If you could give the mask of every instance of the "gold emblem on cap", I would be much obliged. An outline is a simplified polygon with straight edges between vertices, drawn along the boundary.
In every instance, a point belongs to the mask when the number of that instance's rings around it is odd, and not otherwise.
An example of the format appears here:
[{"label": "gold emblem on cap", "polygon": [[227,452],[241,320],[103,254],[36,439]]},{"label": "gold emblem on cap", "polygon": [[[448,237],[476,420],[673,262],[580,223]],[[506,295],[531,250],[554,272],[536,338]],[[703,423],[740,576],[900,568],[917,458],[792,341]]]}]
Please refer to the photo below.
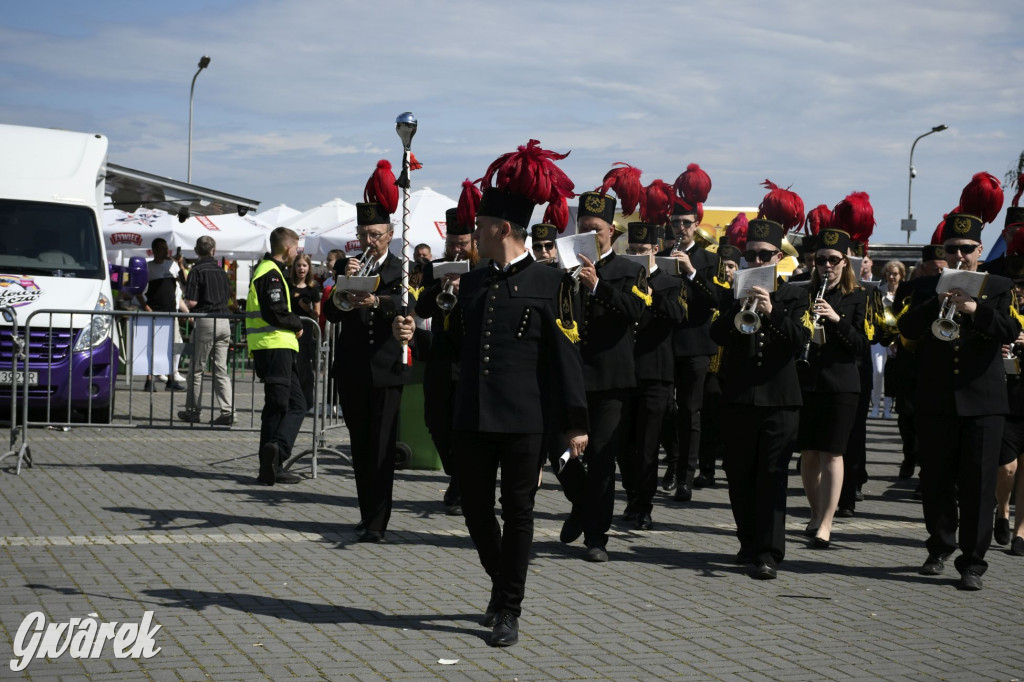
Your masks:
[{"label": "gold emblem on cap", "polygon": [[638,241],[646,239],[648,231],[646,227],[641,227],[637,229],[636,234]]},{"label": "gold emblem on cap", "polygon": [[946,253],[943,245],[936,245],[934,253],[935,253],[936,259],[941,259],[945,258]]},{"label": "gold emblem on cap", "polygon": [[828,231],[823,234],[822,240],[823,244],[829,246],[833,246],[837,244],[839,239],[838,233],[832,231]]},{"label": "gold emblem on cap", "polygon": [[606,203],[604,196],[594,193],[585,195],[584,206],[589,213],[598,214],[604,214]]},{"label": "gold emblem on cap", "polygon": [[971,226],[971,222],[968,218],[964,217],[957,217],[954,222],[954,231],[959,234],[969,234]]},{"label": "gold emblem on cap", "polygon": [[539,239],[546,239],[548,235],[549,228],[545,225],[541,224],[536,226],[534,231],[535,233],[535,237]]},{"label": "gold emblem on cap", "polygon": [[754,236],[760,239],[767,238],[770,232],[769,227],[766,223],[761,222],[754,224],[752,231]]},{"label": "gold emblem on cap", "polygon": [[361,219],[365,221],[373,219],[375,215],[374,204],[361,204],[359,207]]}]

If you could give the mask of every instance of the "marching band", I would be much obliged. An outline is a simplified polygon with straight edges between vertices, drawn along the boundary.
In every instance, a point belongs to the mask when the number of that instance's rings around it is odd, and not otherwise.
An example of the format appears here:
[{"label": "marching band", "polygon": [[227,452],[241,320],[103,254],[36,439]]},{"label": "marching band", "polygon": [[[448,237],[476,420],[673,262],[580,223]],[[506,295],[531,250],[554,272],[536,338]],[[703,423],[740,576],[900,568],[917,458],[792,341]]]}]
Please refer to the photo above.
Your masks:
[{"label": "marching band", "polygon": [[[393,470],[384,448],[393,442],[393,400],[405,381],[396,344],[409,342],[425,364],[426,422],[451,483],[443,499],[450,514],[462,514],[493,588],[482,618],[494,647],[516,644],[533,532],[533,502],[545,461],[550,462],[568,502],[559,539],[568,545],[582,537],[587,561],[608,562],[617,465],[627,502],[623,519],[641,531],[654,527],[659,451],[664,447],[672,502],[688,503],[695,487],[714,486],[716,459],[721,458],[738,538],[737,559],[755,580],[773,580],[786,554],[787,481],[794,452],[811,513],[805,534],[812,549],[830,548],[835,517],[853,515],[863,480],[864,432],[872,386],[870,346],[891,346],[896,407],[905,448],[900,477],[910,477],[919,465],[927,540],[921,574],[938,576],[955,550],[961,590],[979,590],[991,537],[1024,556],[1024,483],[1015,474],[1024,452],[1024,397],[1016,358],[1024,354],[1024,321],[1015,284],[1024,282],[1024,233],[986,275],[979,273],[982,229],[1002,208],[1002,190],[988,173],[974,176],[910,279],[893,278],[893,292],[862,280],[860,264],[875,222],[867,194],[854,191],[830,211],[816,209],[807,274],[790,276],[788,237],[808,221],[801,197],[770,182],[755,219],[736,221],[719,244],[699,228],[711,178],[693,163],[672,186],[657,179],[643,188],[638,168],[613,168],[595,190],[579,194],[578,233],[594,235],[597,255],[565,254],[557,244],[575,188],[555,162],[565,157],[531,143],[495,161],[481,180],[465,183],[458,209],[448,212],[445,254],[433,264],[467,261],[465,271],[434,278],[428,265],[414,312],[426,325],[394,306],[395,266],[370,235],[389,228],[385,215],[360,218],[361,240],[381,280],[379,293],[347,295],[327,306],[329,319],[341,320],[342,346],[364,361],[367,376],[342,378],[360,392],[344,405],[360,482],[361,541],[383,541],[390,509]],[[1004,232],[1009,243],[1024,219],[1015,199]],[[544,221],[527,229],[535,205],[549,204]],[[616,225],[616,206],[629,217],[639,208],[639,221]],[[1009,500],[1015,494],[1018,517],[1010,531]],[[338,273],[357,273],[361,261],[351,258]],[[501,525],[495,515],[495,483],[500,484]]]}]

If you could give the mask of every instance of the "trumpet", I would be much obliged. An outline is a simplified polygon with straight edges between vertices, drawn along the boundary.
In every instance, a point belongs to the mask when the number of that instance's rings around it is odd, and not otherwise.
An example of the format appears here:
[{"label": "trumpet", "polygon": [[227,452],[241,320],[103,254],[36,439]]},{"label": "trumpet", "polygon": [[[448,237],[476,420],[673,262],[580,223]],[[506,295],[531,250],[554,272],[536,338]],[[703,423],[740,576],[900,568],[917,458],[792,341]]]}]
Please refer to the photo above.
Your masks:
[{"label": "trumpet", "polygon": [[718,244],[717,240],[705,229],[698,227],[694,232],[693,239],[694,243],[699,247],[713,253],[717,252]]},{"label": "trumpet", "polygon": [[[347,293],[340,285],[340,278],[337,278],[336,284],[332,296],[333,301],[338,308],[344,311],[350,311],[355,308],[347,299]],[[368,249],[360,256],[359,267],[353,276],[358,277],[362,277],[368,275],[373,266],[375,260],[372,251]]]},{"label": "trumpet", "polygon": [[[824,328],[820,323],[821,314],[815,313],[813,320],[813,331],[806,343],[800,356],[797,361],[798,366],[806,368],[810,366],[810,352],[812,343],[816,343],[820,345],[824,343]],[[827,278],[825,278],[820,289],[813,300],[815,301],[824,297],[828,283]]]},{"label": "trumpet", "polygon": [[757,299],[753,296],[749,296],[743,300],[740,310],[734,318],[734,326],[740,333],[747,334],[753,334],[759,330],[761,326],[761,321],[760,316],[756,311]]},{"label": "trumpet", "polygon": [[[449,312],[454,308],[457,303],[457,298],[454,293],[454,279],[449,281],[435,299],[436,304],[443,312]],[[460,262],[462,259],[458,255],[453,262]]]},{"label": "trumpet", "polygon": [[[934,336],[939,340],[949,342],[959,338],[960,330],[958,323],[952,319],[956,312],[955,306],[948,297],[942,303],[938,317],[931,325],[931,330]],[[957,263],[956,269],[959,270],[961,263]]]}]

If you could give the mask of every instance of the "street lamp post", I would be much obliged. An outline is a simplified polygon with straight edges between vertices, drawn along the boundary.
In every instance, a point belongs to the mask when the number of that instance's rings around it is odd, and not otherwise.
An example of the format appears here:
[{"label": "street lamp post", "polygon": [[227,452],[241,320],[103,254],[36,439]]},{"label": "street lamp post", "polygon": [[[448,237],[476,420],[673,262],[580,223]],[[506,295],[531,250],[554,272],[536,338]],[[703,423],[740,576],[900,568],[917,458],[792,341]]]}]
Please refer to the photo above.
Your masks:
[{"label": "street lamp post", "polygon": [[907,219],[903,220],[901,225],[901,229],[907,232],[907,244],[910,244],[911,233],[916,230],[916,220],[913,219],[911,204],[912,181],[916,175],[916,170],[913,164],[913,155],[917,142],[929,135],[946,130],[949,126],[942,124],[932,128],[931,130],[917,137],[913,142],[910,153],[908,189],[908,214]]},{"label": "street lamp post", "polygon": [[210,57],[204,55],[200,60],[198,64],[198,69],[192,80],[190,91],[188,134],[188,153],[187,176],[187,182],[191,183],[191,166],[192,154],[191,150],[192,144],[192,129],[193,107],[194,91],[196,80],[201,71],[208,67],[210,63]]}]

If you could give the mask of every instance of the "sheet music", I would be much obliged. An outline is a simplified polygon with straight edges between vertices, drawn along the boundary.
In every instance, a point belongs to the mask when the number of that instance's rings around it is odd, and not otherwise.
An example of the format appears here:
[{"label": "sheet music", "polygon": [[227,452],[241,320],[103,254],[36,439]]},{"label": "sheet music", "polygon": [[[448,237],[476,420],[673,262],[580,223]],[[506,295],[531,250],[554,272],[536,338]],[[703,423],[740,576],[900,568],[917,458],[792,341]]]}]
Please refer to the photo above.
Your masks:
[{"label": "sheet music", "polygon": [[668,274],[676,276],[680,274],[678,258],[664,256],[659,256],[654,259],[659,269]]},{"label": "sheet music", "polygon": [[434,279],[441,279],[445,276],[450,274],[455,275],[460,275],[470,271],[470,264],[468,260],[463,260],[459,261],[445,262],[431,264]]},{"label": "sheet music", "polygon": [[635,262],[644,267],[648,275],[650,275],[654,268],[656,259],[654,258],[653,254],[643,255],[639,255],[623,254],[622,257],[628,260]]},{"label": "sheet music", "polygon": [[938,281],[936,288],[936,294],[945,293],[953,289],[960,289],[973,298],[979,297],[983,291],[988,278],[988,273],[970,271],[947,268],[943,272]]},{"label": "sheet music", "polygon": [[733,275],[733,281],[732,285],[737,299],[746,298],[752,295],[751,289],[756,286],[771,291],[776,291],[776,266],[773,264],[751,268],[747,268],[736,271]]},{"label": "sheet music", "polygon": [[600,257],[598,250],[598,242],[596,233],[583,233],[559,238],[555,240],[559,263],[559,267],[563,269],[570,269],[578,265],[583,265],[583,261],[579,260],[578,255],[583,255],[591,261],[596,263]]},{"label": "sheet music", "polygon": [[380,279],[378,275],[358,277],[354,276],[339,277],[336,282],[336,286],[339,291],[371,293],[376,290]]}]

